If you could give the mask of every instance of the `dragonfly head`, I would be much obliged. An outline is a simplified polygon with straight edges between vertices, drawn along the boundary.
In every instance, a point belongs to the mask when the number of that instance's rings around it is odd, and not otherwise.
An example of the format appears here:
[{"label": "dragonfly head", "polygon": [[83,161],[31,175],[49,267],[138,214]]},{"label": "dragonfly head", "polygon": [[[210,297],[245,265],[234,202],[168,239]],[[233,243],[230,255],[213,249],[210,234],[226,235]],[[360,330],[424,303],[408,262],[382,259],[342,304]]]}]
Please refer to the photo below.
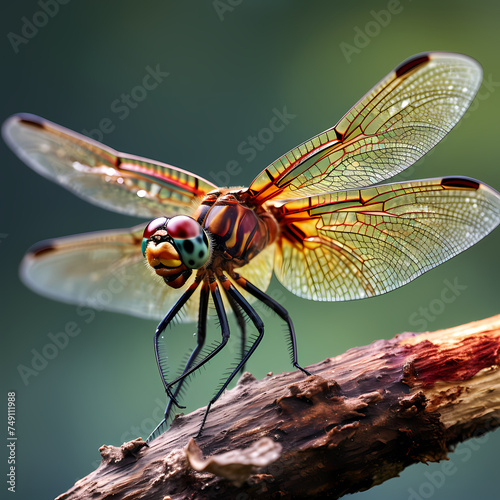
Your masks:
[{"label": "dragonfly head", "polygon": [[191,274],[193,269],[198,269],[202,267],[210,260],[210,244],[206,232],[196,220],[188,216],[181,215],[170,218],[162,217],[155,219],[148,224],[143,234],[142,251],[149,264],[155,271],[170,287],[179,288],[185,283]]}]

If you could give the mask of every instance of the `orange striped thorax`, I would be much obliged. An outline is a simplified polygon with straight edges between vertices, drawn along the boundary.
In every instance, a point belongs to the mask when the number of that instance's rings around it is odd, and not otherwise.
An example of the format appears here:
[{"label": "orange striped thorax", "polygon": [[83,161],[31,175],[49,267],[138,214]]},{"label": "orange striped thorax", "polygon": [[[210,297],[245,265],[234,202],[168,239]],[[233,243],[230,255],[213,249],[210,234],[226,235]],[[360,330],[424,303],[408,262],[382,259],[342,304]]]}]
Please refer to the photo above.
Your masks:
[{"label": "orange striped thorax", "polygon": [[279,229],[275,218],[263,208],[250,208],[243,200],[243,190],[220,189],[211,192],[206,196],[198,209],[193,216],[211,236],[214,260],[218,255],[225,258],[230,266],[246,264],[268,245],[275,241],[278,235]]}]

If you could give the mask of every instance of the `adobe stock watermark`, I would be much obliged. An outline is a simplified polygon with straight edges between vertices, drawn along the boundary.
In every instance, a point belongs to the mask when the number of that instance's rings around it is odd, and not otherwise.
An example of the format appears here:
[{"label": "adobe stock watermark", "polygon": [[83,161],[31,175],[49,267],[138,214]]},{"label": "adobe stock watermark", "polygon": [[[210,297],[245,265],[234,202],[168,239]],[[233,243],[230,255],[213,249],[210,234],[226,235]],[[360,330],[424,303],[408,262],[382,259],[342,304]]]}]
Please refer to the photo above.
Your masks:
[{"label": "adobe stock watermark", "polygon": [[55,333],[51,332],[47,333],[48,341],[39,349],[35,348],[31,349],[30,354],[31,359],[29,364],[18,364],[17,370],[24,385],[27,386],[30,382],[32,377],[36,377],[48,367],[49,363],[59,356],[59,354],[67,348],[71,340],[79,335],[82,331],[84,324],[89,324],[95,319],[97,311],[105,309],[111,302],[116,294],[122,293],[128,283],[134,279],[132,276],[127,276],[125,270],[120,270],[120,272],[115,272],[106,285],[106,286],[99,290],[90,298],[85,305],[76,306],[76,314],[77,318],[68,322]]},{"label": "adobe stock watermark", "polygon": [[[276,134],[281,133],[290,122],[298,116],[287,112],[287,106],[283,106],[281,110],[274,108],[272,110],[272,115],[266,127],[261,128],[255,135],[250,135],[237,146],[237,151],[245,160],[248,163],[252,162],[274,139]],[[218,171],[219,172],[210,171],[209,176],[218,186],[229,186],[231,178],[240,174],[243,170],[243,168],[238,160],[232,160],[226,163],[225,168]]]},{"label": "adobe stock watermark", "polygon": [[[120,120],[125,120],[130,114],[132,110],[137,108],[139,104],[145,100],[149,93],[157,88],[171,73],[162,71],[158,63],[154,68],[148,65],[145,69],[146,72],[139,84],[135,86],[128,92],[123,92],[120,97],[112,101],[110,105],[110,112]],[[89,130],[82,130],[83,134],[98,141],[102,141],[105,135],[113,132],[116,128],[114,118],[104,117],[98,121],[97,127]]]},{"label": "adobe stock watermark", "polygon": [[420,168],[435,152],[438,146],[447,141],[451,134],[463,124],[481,105],[481,103],[487,101],[492,95],[496,89],[500,87],[500,82],[494,80],[493,74],[490,73],[484,77],[483,82],[474,99],[468,109],[450,132],[444,136],[442,140],[434,147],[429,150],[425,155],[418,160],[418,167],[413,164],[398,174],[398,182],[402,182],[408,179],[414,179],[419,177],[416,172],[417,168]]},{"label": "adobe stock watermark", "polygon": [[443,282],[444,286],[437,297],[431,300],[426,307],[420,306],[418,310],[410,315],[409,320],[409,324],[422,331],[426,331],[430,322],[433,322],[437,317],[443,313],[446,308],[446,305],[453,303],[468,287],[459,283],[457,276],[452,283],[447,278]]},{"label": "adobe stock watermark", "polygon": [[71,0],[38,0],[37,5],[41,8],[29,17],[25,16],[21,17],[21,22],[20,33],[10,32],[7,34],[7,38],[10,43],[15,54],[19,53],[21,47],[27,45],[39,32],[43,28],[48,24],[49,20],[55,17],[59,12],[61,5],[67,5]]},{"label": "adobe stock watermark", "polygon": [[[49,341],[45,343],[43,347],[39,349],[34,348],[30,350],[31,360],[29,365],[21,364],[17,365],[17,370],[24,385],[28,385],[31,377],[37,377],[42,371],[46,369],[50,361],[55,359],[68,345],[71,339],[77,336],[82,332],[81,321],[69,321],[56,333],[49,332],[47,335]],[[78,307],[76,311],[77,315],[82,317],[89,314],[88,318],[84,319],[84,323],[90,323],[95,313],[90,309],[82,308]]]},{"label": "adobe stock watermark", "polygon": [[150,417],[145,417],[139,425],[132,425],[128,430],[121,434],[120,439],[123,442],[130,441],[139,437],[147,437],[160,421],[164,418],[165,410],[167,403],[167,399],[163,399],[158,397],[153,401],[156,405],[154,408]]},{"label": "adobe stock watermark", "polygon": [[460,121],[456,124],[455,128],[459,128],[468,117],[474,112],[478,109],[481,103],[489,99],[496,89],[500,87],[500,82],[493,80],[493,74],[489,73],[486,77],[483,78],[482,84],[475,97],[471,104],[465,113]]},{"label": "adobe stock watermark", "polygon": [[370,12],[371,19],[362,27],[356,26],[353,28],[354,32],[352,43],[342,41],[339,46],[342,53],[346,59],[347,63],[351,63],[354,55],[359,53],[371,43],[372,39],[379,35],[383,29],[389,25],[394,15],[400,14],[405,9],[399,0],[389,0],[386,6],[386,8],[378,11],[372,10]]},{"label": "adobe stock watermark", "polygon": [[[437,491],[444,486],[447,480],[458,472],[461,464],[467,463],[472,457],[489,439],[489,432],[493,427],[487,427],[476,432],[477,437],[463,443],[453,452],[452,459],[442,462],[438,470],[432,472],[424,471],[425,480],[416,488],[408,488],[408,500],[426,500],[434,496]],[[494,427],[498,426],[497,423]]]},{"label": "adobe stock watermark", "polygon": [[[131,425],[129,429],[123,432],[118,440],[123,443],[134,440],[139,437],[145,439],[156,426],[164,417],[164,414],[167,403],[167,399],[163,399],[156,397],[154,401],[155,405],[150,417],[146,417],[137,425]],[[102,459],[97,459],[90,464],[93,469],[96,469],[101,463]],[[78,480],[82,478],[80,477],[75,479]],[[142,406],[146,406],[143,403]]]},{"label": "adobe stock watermark", "polygon": [[213,0],[212,5],[220,21],[224,21],[225,14],[233,12],[237,6],[241,5],[244,0]]}]

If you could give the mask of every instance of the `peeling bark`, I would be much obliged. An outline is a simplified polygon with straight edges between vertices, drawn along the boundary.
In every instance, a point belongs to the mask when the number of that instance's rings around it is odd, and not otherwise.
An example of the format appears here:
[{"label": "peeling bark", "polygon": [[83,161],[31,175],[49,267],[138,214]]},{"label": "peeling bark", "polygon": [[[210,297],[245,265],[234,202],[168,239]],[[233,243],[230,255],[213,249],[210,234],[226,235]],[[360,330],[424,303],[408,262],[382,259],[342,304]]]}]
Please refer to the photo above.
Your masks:
[{"label": "peeling bark", "polygon": [[204,408],[175,419],[170,429],[147,447],[140,438],[118,447],[104,446],[100,449],[103,459],[98,469],[78,482],[57,500],[100,498],[126,499],[259,498],[338,498],[348,493],[365,490],[399,474],[404,468],[414,463],[443,460],[458,442],[490,431],[500,425],[500,316],[437,332],[419,334],[405,333],[388,340],[379,340],[367,346],[354,348],[341,355],[308,367],[314,375],[306,378],[299,372],[271,375],[257,381],[248,373],[244,374],[235,388],[225,393],[211,411],[202,437],[188,444],[189,438],[197,434]]}]

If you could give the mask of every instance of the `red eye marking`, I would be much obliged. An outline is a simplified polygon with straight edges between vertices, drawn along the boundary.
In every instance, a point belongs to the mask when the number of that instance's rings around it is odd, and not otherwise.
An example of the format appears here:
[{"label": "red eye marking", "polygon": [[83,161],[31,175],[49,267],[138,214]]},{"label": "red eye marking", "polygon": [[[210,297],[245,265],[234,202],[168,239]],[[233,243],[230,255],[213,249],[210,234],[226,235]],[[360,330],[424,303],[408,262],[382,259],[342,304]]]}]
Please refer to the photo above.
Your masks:
[{"label": "red eye marking", "polygon": [[190,217],[181,215],[174,217],[168,221],[167,230],[168,234],[173,238],[179,239],[192,238],[198,236],[200,233],[200,225],[193,219]]},{"label": "red eye marking", "polygon": [[149,239],[156,231],[166,224],[167,218],[165,217],[161,217],[153,220],[149,223],[145,229],[143,234],[143,238]]}]

